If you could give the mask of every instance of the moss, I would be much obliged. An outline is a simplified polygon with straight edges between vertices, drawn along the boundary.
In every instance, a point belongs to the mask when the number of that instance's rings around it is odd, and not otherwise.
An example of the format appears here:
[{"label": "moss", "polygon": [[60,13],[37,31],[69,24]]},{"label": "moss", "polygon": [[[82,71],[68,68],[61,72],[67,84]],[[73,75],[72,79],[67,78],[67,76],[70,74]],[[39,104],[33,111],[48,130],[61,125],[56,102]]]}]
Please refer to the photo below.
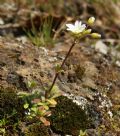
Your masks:
[{"label": "moss", "polygon": [[88,128],[90,123],[89,120],[88,116],[86,115],[84,110],[82,110],[79,106],[72,102],[73,101],[64,96],[60,96],[62,97],[57,98],[57,101],[58,103],[56,107],[52,109],[52,116],[50,118],[51,122],[51,126],[54,132],[55,131],[56,133],[65,134],[69,134],[74,136],[78,136],[79,134],[79,129],[84,130]]},{"label": "moss", "polygon": [[50,136],[48,132],[48,128],[43,125],[44,124],[35,123],[31,125],[30,125],[26,131],[25,134],[25,136]]},{"label": "moss", "polygon": [[0,120],[4,120],[3,119],[7,122],[5,124],[6,126],[10,126],[10,127],[16,123],[20,120],[23,119],[24,115],[24,112],[23,103],[22,99],[18,97],[16,91],[17,93],[17,90],[13,88],[8,87],[6,88],[0,87]]},{"label": "moss", "polygon": [[16,133],[14,129],[14,131],[9,130],[11,131],[7,130],[6,130],[4,135],[2,136],[18,136],[17,131]]}]

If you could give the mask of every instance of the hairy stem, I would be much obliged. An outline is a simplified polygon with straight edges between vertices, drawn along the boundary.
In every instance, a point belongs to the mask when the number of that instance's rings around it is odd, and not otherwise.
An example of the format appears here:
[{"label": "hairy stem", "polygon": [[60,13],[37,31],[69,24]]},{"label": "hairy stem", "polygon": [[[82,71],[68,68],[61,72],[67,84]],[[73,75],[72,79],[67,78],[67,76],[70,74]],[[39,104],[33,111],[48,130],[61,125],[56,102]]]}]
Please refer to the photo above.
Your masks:
[{"label": "hairy stem", "polygon": [[[62,70],[65,63],[71,52],[71,51],[75,45],[76,43],[76,39],[75,39],[69,50],[66,55],[60,67],[61,71]],[[47,98],[49,93],[50,93],[56,81],[59,74],[59,72],[56,72],[56,73],[51,86],[50,87],[48,91],[46,91],[45,97]]]}]

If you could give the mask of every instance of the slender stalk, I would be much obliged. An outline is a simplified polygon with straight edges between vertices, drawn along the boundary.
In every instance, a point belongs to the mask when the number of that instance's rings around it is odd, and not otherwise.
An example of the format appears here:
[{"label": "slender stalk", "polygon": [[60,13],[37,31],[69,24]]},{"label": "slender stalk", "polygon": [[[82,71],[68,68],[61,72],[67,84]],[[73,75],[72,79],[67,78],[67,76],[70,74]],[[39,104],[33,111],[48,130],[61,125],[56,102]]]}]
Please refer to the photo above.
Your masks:
[{"label": "slender stalk", "polygon": [[[65,63],[71,52],[71,51],[75,45],[76,43],[76,39],[75,39],[69,50],[66,55],[65,58],[62,63],[60,67],[61,71],[62,70]],[[46,91],[45,97],[47,98],[49,93],[50,93],[54,85],[59,74],[59,72],[56,72],[56,73],[51,86],[50,87],[48,91]]]}]

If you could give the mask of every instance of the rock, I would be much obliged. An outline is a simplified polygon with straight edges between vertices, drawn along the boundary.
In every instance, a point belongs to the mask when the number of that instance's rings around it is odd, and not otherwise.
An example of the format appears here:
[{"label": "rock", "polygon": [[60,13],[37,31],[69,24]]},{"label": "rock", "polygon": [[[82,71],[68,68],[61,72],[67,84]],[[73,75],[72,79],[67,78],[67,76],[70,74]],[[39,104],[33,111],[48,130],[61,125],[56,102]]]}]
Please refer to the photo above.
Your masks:
[{"label": "rock", "polygon": [[117,66],[120,67],[120,61],[117,60],[116,63]]},{"label": "rock", "polygon": [[82,79],[83,83],[82,82],[83,87],[88,87],[89,88],[96,89],[96,86],[93,80],[89,78],[86,77]]},{"label": "rock", "polygon": [[25,82],[24,81],[23,77],[15,72],[10,72],[9,74],[8,72],[7,78],[7,82],[10,84],[12,84],[16,86],[17,88],[25,90],[28,90]]},{"label": "rock", "polygon": [[96,75],[97,75],[98,71],[98,70],[95,65],[95,64],[89,61],[85,61],[83,65],[85,70],[84,74],[86,77],[90,77],[90,78]]},{"label": "rock", "polygon": [[95,45],[95,50],[98,51],[103,54],[106,55],[108,51],[108,46],[107,48],[106,44],[104,44],[100,39]]},{"label": "rock", "polygon": [[[50,76],[48,74],[53,72],[54,70],[54,69],[52,70],[50,69],[52,65],[49,61],[48,58],[48,50],[44,48],[39,48],[29,44],[28,43],[24,44],[13,39],[7,39],[0,37],[0,59],[1,57],[0,64],[0,83],[6,85],[11,84],[21,90],[28,91],[27,87],[26,86],[26,81],[37,80],[38,83],[41,77],[44,82],[45,81],[48,80]],[[43,73],[42,76],[41,76],[41,72]]]},{"label": "rock", "polygon": [[28,41],[27,38],[28,37],[22,36],[18,37],[16,39],[24,44]]},{"label": "rock", "polygon": [[2,18],[0,18],[0,25],[4,25],[4,22]]},{"label": "rock", "polygon": [[86,107],[88,103],[87,99],[83,98],[85,97],[80,96],[76,96],[72,94],[69,94],[65,93],[64,96],[65,96],[73,101],[73,103],[77,104],[78,105],[84,110]]}]

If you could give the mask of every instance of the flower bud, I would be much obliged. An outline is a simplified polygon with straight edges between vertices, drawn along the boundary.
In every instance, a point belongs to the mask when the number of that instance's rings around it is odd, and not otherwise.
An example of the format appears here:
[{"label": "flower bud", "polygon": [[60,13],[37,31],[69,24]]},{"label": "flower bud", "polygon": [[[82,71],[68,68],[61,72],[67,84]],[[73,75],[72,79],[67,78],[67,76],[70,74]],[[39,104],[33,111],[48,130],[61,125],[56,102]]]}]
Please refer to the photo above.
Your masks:
[{"label": "flower bud", "polygon": [[91,36],[93,38],[101,38],[101,34],[96,33],[92,33]]},{"label": "flower bud", "polygon": [[95,22],[95,18],[94,17],[90,17],[88,20],[88,24],[91,25]]},{"label": "flower bud", "polygon": [[84,31],[83,34],[85,35],[90,34],[92,30],[90,29],[88,29]]}]

